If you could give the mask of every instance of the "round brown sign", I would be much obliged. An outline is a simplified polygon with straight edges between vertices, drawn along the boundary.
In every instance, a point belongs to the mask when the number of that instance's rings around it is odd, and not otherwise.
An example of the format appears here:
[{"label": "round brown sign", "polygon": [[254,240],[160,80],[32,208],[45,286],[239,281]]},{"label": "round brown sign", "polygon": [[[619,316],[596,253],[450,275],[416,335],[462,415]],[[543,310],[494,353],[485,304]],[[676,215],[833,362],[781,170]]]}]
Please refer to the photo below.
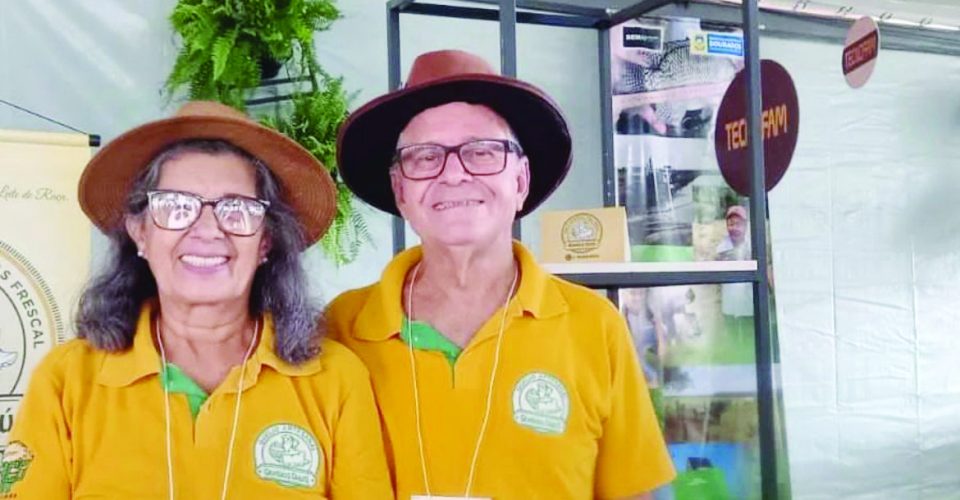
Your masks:
[{"label": "round brown sign", "polygon": [[[784,67],[772,60],[762,60],[761,65],[762,112],[761,124],[764,150],[765,186],[768,192],[783,178],[797,145],[799,122],[799,106],[797,93],[792,79]],[[746,76],[745,71],[740,71],[728,87],[718,111],[715,129],[715,147],[717,159],[721,173],[728,184],[741,195],[749,196],[750,182],[748,144]]]}]

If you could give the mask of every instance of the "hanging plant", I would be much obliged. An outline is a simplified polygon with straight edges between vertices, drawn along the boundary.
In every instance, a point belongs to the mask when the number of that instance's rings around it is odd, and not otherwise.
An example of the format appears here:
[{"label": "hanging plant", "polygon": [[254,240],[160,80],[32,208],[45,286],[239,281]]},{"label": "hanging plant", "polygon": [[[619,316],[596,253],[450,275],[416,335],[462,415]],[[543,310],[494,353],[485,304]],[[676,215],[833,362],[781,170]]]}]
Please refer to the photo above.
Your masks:
[{"label": "hanging plant", "polygon": [[343,89],[341,78],[333,78],[315,67],[312,71],[315,79],[310,81],[316,90],[297,93],[292,98],[289,112],[279,112],[262,120],[264,124],[276,129],[300,143],[329,169],[337,188],[337,213],[330,227],[320,243],[326,255],[339,265],[351,262],[356,258],[363,244],[372,241],[371,235],[351,192],[343,182],[337,169],[336,148],[337,133],[348,112],[348,98]]},{"label": "hanging plant", "polygon": [[326,30],[341,15],[331,0],[179,0],[170,16],[172,26],[182,39],[182,45],[165,87],[166,95],[172,96],[185,87],[191,99],[215,100],[245,112],[245,100],[263,79],[272,77],[284,66],[292,80],[305,82],[296,87],[290,102],[275,108],[274,114],[263,119],[263,123],[287,135],[310,151],[329,171],[337,186],[337,214],[330,228],[320,243],[325,255],[339,265],[354,261],[364,243],[372,242],[368,228],[351,193],[338,174],[335,153],[337,132],[348,113],[348,97],[343,88],[342,79],[330,77],[317,63],[313,49],[313,36],[316,31]]},{"label": "hanging plant", "polygon": [[245,95],[260,83],[264,64],[279,65],[289,60],[294,54],[297,47],[312,45],[314,32],[325,30],[341,15],[331,0],[180,0],[169,17],[171,24],[183,41],[173,69],[166,82],[166,88],[169,94],[184,86],[188,86],[190,98],[215,100],[243,110]]}]

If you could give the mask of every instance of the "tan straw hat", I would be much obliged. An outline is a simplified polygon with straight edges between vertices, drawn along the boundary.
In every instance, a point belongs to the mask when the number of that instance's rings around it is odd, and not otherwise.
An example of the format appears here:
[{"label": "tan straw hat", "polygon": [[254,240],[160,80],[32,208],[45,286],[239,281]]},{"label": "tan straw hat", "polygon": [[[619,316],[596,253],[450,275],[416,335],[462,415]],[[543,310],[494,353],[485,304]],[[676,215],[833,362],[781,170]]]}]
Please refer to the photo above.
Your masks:
[{"label": "tan straw hat", "polygon": [[304,148],[283,134],[259,124],[235,109],[217,102],[194,101],[184,104],[172,117],[143,124],[121,135],[102,148],[88,163],[79,182],[79,204],[90,220],[105,233],[120,227],[124,213],[124,203],[132,183],[144,168],[166,147],[184,140],[220,140],[230,143],[264,162],[281,185],[285,202],[291,206],[303,227],[305,241],[308,246],[319,240],[331,223],[336,213],[336,188],[326,168]]}]

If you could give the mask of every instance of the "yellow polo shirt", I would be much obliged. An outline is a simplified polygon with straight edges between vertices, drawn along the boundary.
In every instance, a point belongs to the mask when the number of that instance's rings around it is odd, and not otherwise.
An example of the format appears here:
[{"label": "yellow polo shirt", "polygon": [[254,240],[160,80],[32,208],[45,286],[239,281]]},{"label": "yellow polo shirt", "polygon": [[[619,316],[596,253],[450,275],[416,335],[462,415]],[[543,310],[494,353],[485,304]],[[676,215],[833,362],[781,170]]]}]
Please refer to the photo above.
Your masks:
[{"label": "yellow polo shirt", "polygon": [[[160,360],[151,335],[152,306],[146,305],[141,313],[132,349],[119,354],[94,350],[85,340],[74,340],[53,349],[35,370],[17,416],[2,461],[18,460],[5,475],[12,484],[0,497],[28,499],[105,498],[168,499],[168,472],[165,439],[164,394],[159,378]],[[321,355],[296,367],[283,361],[273,352],[274,330],[271,318],[267,315],[258,348],[247,362],[228,493],[230,499],[316,498],[377,499],[393,497],[369,375],[356,356],[335,341],[323,341]],[[175,499],[207,499],[220,498],[240,375],[240,366],[234,367],[193,418],[184,393],[170,393],[171,427]]]},{"label": "yellow polo shirt", "polygon": [[[522,273],[518,291],[509,304],[499,369],[496,376],[490,420],[480,452],[472,495],[497,499],[564,499],[617,498],[646,492],[669,482],[675,475],[624,320],[611,303],[589,289],[566,282],[545,272],[519,242],[513,248]],[[420,464],[409,348],[399,337],[403,315],[401,290],[406,274],[423,255],[417,247],[398,255],[386,268],[379,283],[343,294],[331,303],[327,317],[330,334],[359,355],[369,369],[384,424],[388,456],[400,500],[426,493]],[[415,350],[415,356],[427,469],[432,495],[463,495],[486,400],[502,310],[492,314],[452,365],[440,350]]]}]

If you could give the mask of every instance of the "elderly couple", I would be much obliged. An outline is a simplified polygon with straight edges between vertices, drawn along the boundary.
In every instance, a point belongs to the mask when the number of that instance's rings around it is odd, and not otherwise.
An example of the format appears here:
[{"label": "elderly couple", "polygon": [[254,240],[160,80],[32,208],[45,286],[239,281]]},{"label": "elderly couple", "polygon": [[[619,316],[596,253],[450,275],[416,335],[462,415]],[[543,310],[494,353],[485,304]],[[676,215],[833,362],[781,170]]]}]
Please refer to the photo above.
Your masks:
[{"label": "elderly couple", "polygon": [[342,294],[322,313],[312,302],[299,254],[322,236],[336,211],[334,185],[322,166],[294,142],[217,103],[191,102],[173,117],[139,126],[108,143],[88,164],[79,185],[79,203],[92,221],[112,239],[112,255],[81,296],[75,322],[79,338],[53,349],[33,373],[2,460],[5,494],[24,499],[99,498],[318,498],[369,499],[466,498],[531,499],[643,498],[674,475],[625,323],[613,306],[591,291],[550,276],[510,234],[513,221],[531,212],[560,184],[571,164],[571,140],[563,114],[547,95],[528,83],[496,75],[486,61],[461,51],[440,51],[419,56],[404,88],[375,99],[352,114],[339,135],[339,173],[357,196],[381,210],[404,217],[422,238],[422,245],[394,257],[376,284]]}]

